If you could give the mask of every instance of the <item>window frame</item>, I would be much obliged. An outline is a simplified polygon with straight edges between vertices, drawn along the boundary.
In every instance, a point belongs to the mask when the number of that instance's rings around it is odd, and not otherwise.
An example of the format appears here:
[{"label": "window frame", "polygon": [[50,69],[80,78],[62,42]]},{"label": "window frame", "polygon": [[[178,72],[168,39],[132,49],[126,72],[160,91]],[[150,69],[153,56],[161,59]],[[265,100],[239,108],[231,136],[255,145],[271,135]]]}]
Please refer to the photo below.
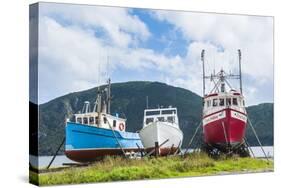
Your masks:
[{"label": "window frame", "polygon": [[[222,107],[225,106],[225,98],[219,98],[219,106],[222,106]],[[223,104],[220,102],[223,101]],[[222,104],[223,105],[221,105],[221,104]]]},{"label": "window frame", "polygon": [[231,106],[232,104],[232,98],[226,98],[226,106]]},{"label": "window frame", "polygon": [[114,128],[116,128],[117,122],[116,120],[113,120],[113,124],[112,122]]},{"label": "window frame", "polygon": [[[233,107],[234,106],[238,106],[238,101],[237,97],[233,97],[232,100]],[[237,102],[234,102],[235,101]]]},{"label": "window frame", "polygon": [[79,117],[76,119],[76,123],[78,123],[82,124],[82,119],[83,118]]},{"label": "window frame", "polygon": [[[146,117],[145,122],[146,125],[152,122],[154,122],[154,118],[152,117]],[[152,121],[147,121],[150,119]]]},{"label": "window frame", "polygon": [[[89,124],[89,122],[88,117],[83,117],[83,124]],[[86,121],[85,122],[85,120],[86,120]]]},{"label": "window frame", "polygon": [[211,106],[216,107],[218,106],[218,98],[214,98],[212,103],[214,104]]}]

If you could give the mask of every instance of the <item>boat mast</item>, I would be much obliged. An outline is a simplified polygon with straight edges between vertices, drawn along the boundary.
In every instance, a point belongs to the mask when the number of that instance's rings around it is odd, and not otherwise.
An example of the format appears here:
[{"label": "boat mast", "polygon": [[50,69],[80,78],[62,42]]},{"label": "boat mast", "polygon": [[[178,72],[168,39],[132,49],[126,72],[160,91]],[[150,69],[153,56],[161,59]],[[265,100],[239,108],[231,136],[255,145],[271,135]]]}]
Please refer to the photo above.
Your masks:
[{"label": "boat mast", "polygon": [[204,58],[205,54],[205,50],[203,49],[201,53],[201,57],[203,72],[203,98],[205,95],[205,62]]},{"label": "boat mast", "polygon": [[240,92],[242,96],[242,80],[241,67],[241,51],[242,50],[238,49],[238,53],[239,63],[239,73],[240,87]]},{"label": "boat mast", "polygon": [[111,81],[109,77],[108,81],[107,92],[107,113],[110,114],[110,110],[111,106],[110,108],[111,102]]}]

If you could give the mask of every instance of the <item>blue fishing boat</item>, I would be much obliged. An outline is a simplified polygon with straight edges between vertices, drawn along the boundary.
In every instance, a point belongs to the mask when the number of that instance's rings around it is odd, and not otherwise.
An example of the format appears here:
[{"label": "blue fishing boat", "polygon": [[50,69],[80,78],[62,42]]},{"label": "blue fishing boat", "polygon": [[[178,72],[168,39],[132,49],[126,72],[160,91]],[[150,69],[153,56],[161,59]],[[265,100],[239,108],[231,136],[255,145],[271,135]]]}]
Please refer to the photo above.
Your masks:
[{"label": "blue fishing boat", "polygon": [[[114,115],[110,115],[110,103],[111,97],[110,80],[109,78],[107,87],[102,92],[98,87],[98,93],[93,110],[90,109],[90,102],[86,101],[85,102],[81,113],[74,114],[74,117],[72,121],[67,118],[65,132],[66,136],[65,151],[66,156],[72,160],[79,162],[88,162],[96,160],[98,158],[108,155],[123,155],[136,152],[143,148],[143,146],[138,133],[126,132],[126,119],[120,118],[118,114]],[[107,93],[105,97],[101,94]]]}]

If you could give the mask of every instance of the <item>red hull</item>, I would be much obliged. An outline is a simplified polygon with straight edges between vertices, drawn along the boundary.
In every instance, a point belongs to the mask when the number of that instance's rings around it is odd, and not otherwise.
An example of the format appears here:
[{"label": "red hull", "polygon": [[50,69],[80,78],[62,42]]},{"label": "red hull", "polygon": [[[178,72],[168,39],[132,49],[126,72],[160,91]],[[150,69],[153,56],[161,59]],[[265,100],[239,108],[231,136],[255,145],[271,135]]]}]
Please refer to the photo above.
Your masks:
[{"label": "red hull", "polygon": [[245,135],[246,126],[247,118],[246,114],[239,112],[229,108],[217,112],[209,115],[203,118],[203,123],[205,119],[205,124],[203,125],[204,139],[205,143],[212,145],[233,145],[231,146],[238,144],[242,142]]}]

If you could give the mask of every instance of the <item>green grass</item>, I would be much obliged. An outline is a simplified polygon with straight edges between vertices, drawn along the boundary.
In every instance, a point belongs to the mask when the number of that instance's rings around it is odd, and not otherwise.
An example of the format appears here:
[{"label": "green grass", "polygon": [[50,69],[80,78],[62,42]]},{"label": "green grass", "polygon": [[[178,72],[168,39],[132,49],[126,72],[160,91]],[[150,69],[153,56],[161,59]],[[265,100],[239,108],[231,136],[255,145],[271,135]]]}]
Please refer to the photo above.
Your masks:
[{"label": "green grass", "polygon": [[273,170],[273,162],[268,162],[262,159],[244,158],[238,158],[234,157],[230,158],[223,158],[215,160],[202,153],[194,153],[183,158],[179,156],[155,158],[131,159],[126,159],[119,157],[107,157],[103,160],[87,167],[75,167],[64,169],[60,171],[54,172],[40,173],[38,180],[36,173],[30,172],[30,181],[36,184],[42,185],[71,184],[95,182],[107,182],[112,181],[133,180],[148,179],[169,178],[176,177],[199,176],[220,174],[231,173],[248,172],[271,171]]}]

